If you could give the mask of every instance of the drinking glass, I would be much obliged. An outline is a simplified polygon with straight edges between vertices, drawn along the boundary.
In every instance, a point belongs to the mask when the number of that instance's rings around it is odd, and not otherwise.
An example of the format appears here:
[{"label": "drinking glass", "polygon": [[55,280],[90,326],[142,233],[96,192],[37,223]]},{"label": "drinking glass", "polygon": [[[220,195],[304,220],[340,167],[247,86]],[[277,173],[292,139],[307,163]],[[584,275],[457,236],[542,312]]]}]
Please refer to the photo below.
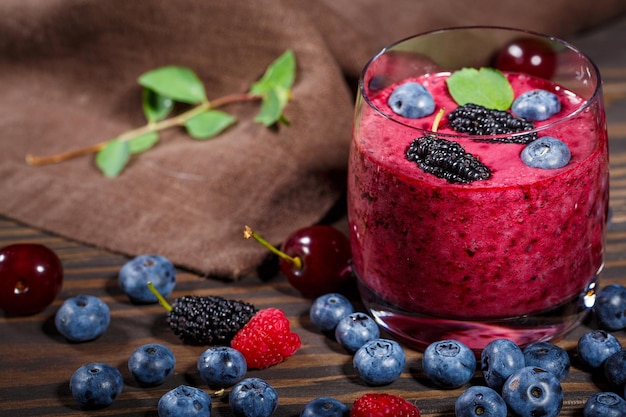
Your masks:
[{"label": "drinking glass", "polygon": [[[508,338],[521,345],[560,337],[581,322],[594,304],[599,275],[602,269],[608,204],[608,143],[599,70],[587,56],[563,40],[532,32],[496,27],[457,27],[420,34],[387,46],[366,64],[359,80],[350,153],[348,180],[348,215],[353,262],[363,302],[381,326],[410,346],[420,350],[436,340],[457,339],[477,351],[496,338]],[[528,90],[537,88],[554,92],[560,99],[561,111],[545,121],[537,121],[529,132],[474,136],[452,130],[446,116],[458,105],[450,96],[445,79],[453,72],[469,68],[496,69],[508,78],[515,97]],[[456,142],[490,169],[491,177],[469,182],[451,182],[427,172],[406,157],[408,147],[417,139],[427,137]],[[564,167],[553,169],[527,167],[519,156],[526,145],[520,136],[530,134],[537,138],[551,136],[567,144],[572,157]],[[393,112],[387,99],[395,88],[407,82],[419,82],[434,96],[435,110],[430,116],[412,119]]]}]

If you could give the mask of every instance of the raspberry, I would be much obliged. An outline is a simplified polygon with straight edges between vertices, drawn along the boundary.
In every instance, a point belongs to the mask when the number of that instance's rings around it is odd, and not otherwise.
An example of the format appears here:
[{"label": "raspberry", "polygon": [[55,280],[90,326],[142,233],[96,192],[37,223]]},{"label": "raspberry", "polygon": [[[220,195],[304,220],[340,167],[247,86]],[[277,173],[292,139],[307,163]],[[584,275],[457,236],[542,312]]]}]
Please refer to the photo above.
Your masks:
[{"label": "raspberry", "polygon": [[249,369],[262,369],[279,363],[296,352],[302,344],[299,335],[290,331],[290,322],[282,310],[275,308],[267,308],[259,311],[235,336],[231,342],[231,347],[243,353]]},{"label": "raspberry", "polygon": [[420,417],[420,411],[415,405],[400,397],[394,395],[382,393],[366,394],[355,400],[353,407],[350,413],[350,417]]},{"label": "raspberry", "polygon": [[[469,103],[458,107],[447,116],[450,127],[458,132],[465,133],[472,135],[496,135],[516,133],[532,130],[535,126],[532,122],[520,117],[515,117],[510,112],[490,109],[471,103]],[[497,142],[527,144],[536,139],[536,133],[528,133],[530,134],[486,140],[489,142]]]},{"label": "raspberry", "polygon": [[407,160],[415,162],[423,171],[444,179],[451,183],[467,183],[478,180],[483,180],[488,179],[491,175],[490,169],[486,166],[477,158],[473,155],[469,153],[458,143],[444,139],[431,136],[425,136],[414,139],[407,149],[406,154]]},{"label": "raspberry", "polygon": [[252,304],[237,300],[230,300],[217,296],[184,296],[175,300],[168,317],[169,324],[174,333],[185,343],[200,345],[227,345],[240,329],[256,314],[257,310]]}]

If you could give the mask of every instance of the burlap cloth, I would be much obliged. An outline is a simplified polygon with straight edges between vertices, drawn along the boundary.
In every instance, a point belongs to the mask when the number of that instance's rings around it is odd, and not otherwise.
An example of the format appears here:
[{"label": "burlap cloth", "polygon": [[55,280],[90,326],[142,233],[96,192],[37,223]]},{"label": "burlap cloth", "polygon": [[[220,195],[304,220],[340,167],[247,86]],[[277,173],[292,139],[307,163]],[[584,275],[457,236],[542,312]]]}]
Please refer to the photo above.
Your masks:
[{"label": "burlap cloth", "polygon": [[[221,0],[1,0],[0,11],[0,213],[7,217],[75,240],[131,256],[143,253],[162,253],[178,265],[211,276],[231,279],[252,273],[268,253],[257,244],[242,239],[243,224],[251,225],[272,242],[279,243],[294,229],[320,221],[344,194],[355,81],[366,60],[384,45],[417,32],[454,25],[490,24],[514,26],[565,36],[597,24],[626,9],[624,0],[573,1],[569,0],[483,1],[264,0],[244,1]],[[259,108],[249,103],[228,107],[239,122],[219,137],[206,142],[192,141],[182,129],[168,130],[157,147],[135,158],[120,178],[106,179],[94,166],[93,157],[83,157],[55,165],[31,167],[24,163],[25,154],[51,154],[100,142],[144,123],[137,76],[160,65],[175,64],[192,68],[206,85],[209,99],[247,90],[269,64],[288,48],[295,52],[298,69],[292,100],[284,112],[292,126],[269,129],[251,121]]]}]

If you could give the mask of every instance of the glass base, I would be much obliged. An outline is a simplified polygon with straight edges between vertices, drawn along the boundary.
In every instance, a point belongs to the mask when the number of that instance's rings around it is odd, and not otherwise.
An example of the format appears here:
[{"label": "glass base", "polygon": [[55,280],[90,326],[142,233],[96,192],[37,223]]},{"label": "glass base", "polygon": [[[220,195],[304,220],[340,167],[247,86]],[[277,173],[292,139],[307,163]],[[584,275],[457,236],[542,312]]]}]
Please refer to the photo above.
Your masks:
[{"label": "glass base", "polygon": [[478,354],[491,340],[505,338],[512,340],[522,347],[534,342],[551,340],[567,333],[581,323],[590,311],[595,301],[596,280],[594,280],[583,294],[551,310],[511,318],[470,320],[440,318],[403,311],[389,305],[360,282],[359,287],[362,300],[380,326],[407,346],[422,351],[432,342],[448,339],[455,339],[465,344]]}]

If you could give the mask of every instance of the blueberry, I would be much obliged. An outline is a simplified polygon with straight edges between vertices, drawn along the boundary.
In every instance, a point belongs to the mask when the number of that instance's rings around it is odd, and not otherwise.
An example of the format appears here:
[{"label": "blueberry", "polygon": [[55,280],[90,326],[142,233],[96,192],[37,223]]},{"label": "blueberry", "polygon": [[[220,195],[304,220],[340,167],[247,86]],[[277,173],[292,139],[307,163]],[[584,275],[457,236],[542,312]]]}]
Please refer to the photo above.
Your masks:
[{"label": "blueberry", "polygon": [[343,318],[337,325],[335,331],[335,337],[338,343],[350,353],[354,353],[368,341],[379,338],[380,332],[377,324],[371,317],[364,313],[360,312],[355,312]]},{"label": "blueberry", "polygon": [[626,328],[626,287],[619,284],[612,284],[605,287],[598,293],[593,310],[598,323],[601,327],[610,331],[620,330]]},{"label": "blueberry", "polygon": [[87,408],[98,408],[108,406],[119,396],[123,389],[123,378],[119,370],[112,366],[104,363],[94,362],[79,367],[73,374],[70,380],[69,387],[72,395],[76,402]]},{"label": "blueberry", "polygon": [[389,86],[392,82],[388,76],[384,74],[377,74],[372,77],[367,84],[369,90],[373,92],[377,92]]},{"label": "blueberry", "polygon": [[525,366],[524,356],[522,351],[516,343],[508,339],[495,339],[485,346],[481,354],[481,368],[483,376],[488,386],[499,391],[506,380],[514,371]]},{"label": "blueberry", "polygon": [[511,106],[511,110],[516,116],[535,121],[542,121],[547,119],[561,111],[561,104],[558,98],[554,93],[544,90],[537,89],[523,93],[515,99]]},{"label": "blueberry", "polygon": [[608,357],[622,349],[621,343],[616,337],[604,330],[593,330],[582,335],[579,339],[577,345],[577,349],[578,355],[582,363],[594,369],[600,368]]},{"label": "blueberry", "polygon": [[348,299],[343,295],[336,293],[329,293],[316,298],[311,307],[309,315],[312,323],[323,332],[334,331],[340,320],[354,312],[354,308]]},{"label": "blueberry", "polygon": [[164,383],[173,372],[175,367],[176,361],[174,354],[169,348],[160,344],[153,343],[143,345],[133,351],[128,360],[128,369],[140,385],[145,386],[156,386]]},{"label": "blueberry", "polygon": [[435,109],[435,103],[433,98],[429,91],[421,84],[414,82],[407,82],[395,88],[388,99],[388,104],[393,111],[397,114],[409,118],[418,118],[427,116],[433,113]]},{"label": "blueberry", "polygon": [[57,330],[68,340],[74,342],[83,342],[92,340],[98,337],[104,333],[110,324],[110,310],[106,303],[97,297],[89,295],[79,295],[66,300],[57,311],[55,315],[55,325]]},{"label": "blueberry", "polygon": [[456,399],[455,406],[455,417],[507,417],[507,406],[500,394],[491,388],[483,386],[471,386]]},{"label": "blueberry", "polygon": [[246,378],[235,385],[232,389],[229,395],[229,404],[231,409],[236,417],[268,417],[274,413],[278,405],[278,398],[277,393],[273,387],[265,381],[259,378]]},{"label": "blueberry", "polygon": [[223,388],[231,386],[242,380],[247,371],[247,363],[242,353],[235,349],[225,346],[218,346],[214,347],[210,347],[201,354],[197,362],[197,368],[201,376],[208,384],[211,388]]},{"label": "blueberry", "polygon": [[119,284],[122,289],[134,303],[158,303],[157,297],[147,288],[147,282],[152,282],[158,292],[165,297],[171,294],[175,286],[176,278],[176,274],[173,264],[166,258],[160,255],[148,254],[135,257],[123,265],[119,272],[118,279]]},{"label": "blueberry", "polygon": [[543,369],[554,374],[560,382],[568,375],[570,368],[570,359],[568,353],[562,348],[554,344],[547,342],[535,342],[525,347],[523,351],[526,366],[531,366]]},{"label": "blueberry", "polygon": [[212,402],[210,396],[202,390],[197,388],[185,385],[181,385],[163,394],[158,402],[157,409],[159,417],[178,417],[182,416],[189,417],[210,417],[211,413]]},{"label": "blueberry", "polygon": [[476,359],[471,349],[461,342],[454,340],[442,340],[430,344],[424,352],[422,360],[422,366],[426,377],[438,387],[448,389],[458,388],[471,380],[476,370]]},{"label": "blueberry", "polygon": [[562,406],[563,398],[563,391],[560,382],[554,374],[543,369],[529,366],[518,369],[507,380],[503,386],[502,391],[502,396],[505,402],[514,414],[520,416],[531,416],[554,417],[558,416]]},{"label": "blueberry", "polygon": [[532,168],[551,169],[555,169],[563,167],[568,164],[571,158],[571,153],[567,145],[558,139],[548,136],[544,136],[535,140],[524,147],[520,156],[523,163]]},{"label": "blueberry", "polygon": [[626,385],[626,350],[623,349],[615,353],[605,360],[603,367],[605,376],[609,382],[616,387],[623,389]]},{"label": "blueberry", "polygon": [[583,412],[583,417],[621,417],[626,416],[626,401],[615,393],[609,392],[601,392],[595,394],[589,398],[585,404]]},{"label": "blueberry", "polygon": [[306,404],[299,417],[348,417],[350,413],[348,407],[344,404],[336,399],[329,397],[318,397]]},{"label": "blueberry", "polygon": [[398,343],[392,340],[384,339],[375,339],[366,343],[358,349],[353,358],[353,365],[362,380],[369,385],[377,386],[390,384],[399,378],[404,368],[406,361],[406,356],[404,351]]}]

